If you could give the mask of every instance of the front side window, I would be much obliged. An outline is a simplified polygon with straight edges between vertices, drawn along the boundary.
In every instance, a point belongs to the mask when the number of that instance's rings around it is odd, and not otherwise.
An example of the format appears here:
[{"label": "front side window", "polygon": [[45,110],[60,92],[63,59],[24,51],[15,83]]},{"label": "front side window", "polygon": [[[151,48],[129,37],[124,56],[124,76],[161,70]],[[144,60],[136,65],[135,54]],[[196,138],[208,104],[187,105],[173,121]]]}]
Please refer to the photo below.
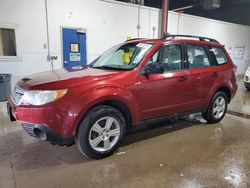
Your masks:
[{"label": "front side window", "polygon": [[188,44],[186,45],[187,49],[188,63],[189,68],[197,68],[206,67],[210,66],[210,62],[208,56],[204,47],[200,45],[192,44]]},{"label": "front side window", "polygon": [[227,57],[224,52],[223,49],[216,47],[211,47],[210,50],[212,52],[216,59],[218,64],[220,65],[223,64],[227,63],[228,60]]},{"label": "front side window", "polygon": [[17,56],[16,45],[16,43],[15,30],[13,29],[0,28],[0,58],[1,56],[3,57],[7,56],[9,57],[13,56]]},{"label": "front side window", "polygon": [[107,69],[114,69],[129,70],[133,69],[140,63],[143,58],[153,46],[153,44],[149,43],[128,43],[126,44],[118,45],[110,49],[103,54],[95,60],[90,64],[90,67],[94,68]]},{"label": "front side window", "polygon": [[170,44],[160,48],[150,59],[148,63],[161,63],[163,66],[165,71],[171,71],[180,70],[181,68],[181,45],[179,44]]}]

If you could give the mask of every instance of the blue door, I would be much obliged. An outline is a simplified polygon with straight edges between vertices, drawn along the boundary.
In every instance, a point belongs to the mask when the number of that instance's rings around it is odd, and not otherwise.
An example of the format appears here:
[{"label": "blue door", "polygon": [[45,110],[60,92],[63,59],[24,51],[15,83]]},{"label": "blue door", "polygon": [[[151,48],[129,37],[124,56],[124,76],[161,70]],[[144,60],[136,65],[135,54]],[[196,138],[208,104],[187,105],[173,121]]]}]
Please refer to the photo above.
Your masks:
[{"label": "blue door", "polygon": [[62,29],[63,45],[63,60],[64,68],[71,68],[73,67],[86,65],[86,33],[79,32],[78,33],[76,29],[72,29],[64,28]]}]

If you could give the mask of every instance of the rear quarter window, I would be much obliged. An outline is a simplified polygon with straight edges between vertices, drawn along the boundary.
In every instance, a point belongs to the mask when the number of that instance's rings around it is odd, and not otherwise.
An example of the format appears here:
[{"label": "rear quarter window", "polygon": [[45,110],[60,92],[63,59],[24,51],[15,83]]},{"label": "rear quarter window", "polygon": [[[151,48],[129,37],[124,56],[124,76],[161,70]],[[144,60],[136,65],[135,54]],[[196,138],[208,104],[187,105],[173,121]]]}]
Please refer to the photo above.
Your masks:
[{"label": "rear quarter window", "polygon": [[221,65],[227,63],[228,60],[226,55],[223,49],[218,47],[210,47],[210,49],[211,53],[212,53],[217,61],[218,64]]}]

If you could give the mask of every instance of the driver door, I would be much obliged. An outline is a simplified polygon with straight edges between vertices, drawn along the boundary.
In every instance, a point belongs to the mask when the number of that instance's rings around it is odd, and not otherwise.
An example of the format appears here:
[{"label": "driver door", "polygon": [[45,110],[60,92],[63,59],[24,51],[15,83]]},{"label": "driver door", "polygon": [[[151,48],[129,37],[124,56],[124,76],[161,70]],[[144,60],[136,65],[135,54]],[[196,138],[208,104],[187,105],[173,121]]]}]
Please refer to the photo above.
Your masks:
[{"label": "driver door", "polygon": [[147,75],[143,74],[139,75],[137,85],[137,96],[140,109],[141,116],[141,120],[170,115],[194,109],[200,105],[200,79],[197,77],[191,77],[190,72],[184,69],[184,61],[183,44],[168,44],[163,46],[152,56],[147,64],[152,63],[162,63],[164,66],[164,73],[154,73]]}]

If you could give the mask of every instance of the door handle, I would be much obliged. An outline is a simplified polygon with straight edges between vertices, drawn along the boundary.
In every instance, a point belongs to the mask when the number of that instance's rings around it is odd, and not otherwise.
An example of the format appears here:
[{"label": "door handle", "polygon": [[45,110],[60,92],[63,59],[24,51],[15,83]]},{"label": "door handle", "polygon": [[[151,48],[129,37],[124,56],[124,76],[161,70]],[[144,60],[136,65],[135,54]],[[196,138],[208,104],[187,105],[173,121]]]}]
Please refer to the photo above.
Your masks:
[{"label": "door handle", "polygon": [[218,75],[218,73],[217,72],[213,72],[212,75],[213,77],[217,77]]},{"label": "door handle", "polygon": [[178,79],[178,81],[184,81],[188,79],[188,77],[186,76],[180,76]]}]

